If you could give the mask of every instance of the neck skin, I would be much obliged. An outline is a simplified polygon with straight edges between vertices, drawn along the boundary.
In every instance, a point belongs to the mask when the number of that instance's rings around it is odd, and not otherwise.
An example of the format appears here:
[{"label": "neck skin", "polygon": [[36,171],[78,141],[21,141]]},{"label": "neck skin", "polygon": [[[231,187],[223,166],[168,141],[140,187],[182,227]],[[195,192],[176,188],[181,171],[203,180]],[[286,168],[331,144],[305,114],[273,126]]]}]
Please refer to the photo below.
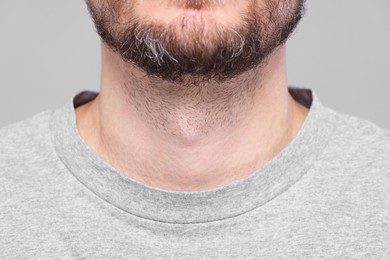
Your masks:
[{"label": "neck skin", "polygon": [[152,187],[166,190],[181,191],[197,191],[211,189],[222,186],[249,175],[262,166],[290,143],[299,130],[309,110],[297,102],[289,95],[286,75],[286,49],[284,45],[279,48],[270,56],[266,65],[261,69],[244,74],[229,82],[198,85],[177,86],[155,79],[148,78],[140,71],[124,62],[102,43],[102,68],[101,91],[97,98],[76,109],[77,127],[82,138],[99,156],[128,177]]}]

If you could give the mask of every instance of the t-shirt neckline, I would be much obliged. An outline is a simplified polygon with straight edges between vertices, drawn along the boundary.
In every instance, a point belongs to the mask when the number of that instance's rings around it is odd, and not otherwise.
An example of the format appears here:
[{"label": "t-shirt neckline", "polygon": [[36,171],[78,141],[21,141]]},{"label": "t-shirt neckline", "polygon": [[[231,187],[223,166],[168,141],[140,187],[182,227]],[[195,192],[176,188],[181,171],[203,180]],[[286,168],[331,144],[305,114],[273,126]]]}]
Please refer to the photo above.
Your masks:
[{"label": "t-shirt neckline", "polygon": [[237,216],[262,206],[288,189],[298,181],[310,168],[319,154],[325,147],[334,128],[333,118],[327,109],[320,103],[314,90],[294,87],[289,87],[289,91],[293,98],[310,108],[309,112],[301,128],[292,141],[281,151],[263,166],[244,178],[216,188],[202,191],[184,192],[164,190],[149,186],[128,177],[98,156],[84,141],[79,134],[76,124],[75,107],[91,100],[99,94],[95,92],[84,91],[73,97],[62,107],[53,112],[52,124],[53,144],[60,159],[74,177],[87,188],[102,199],[132,215],[139,217],[161,222],[180,224],[198,223],[216,221]]}]

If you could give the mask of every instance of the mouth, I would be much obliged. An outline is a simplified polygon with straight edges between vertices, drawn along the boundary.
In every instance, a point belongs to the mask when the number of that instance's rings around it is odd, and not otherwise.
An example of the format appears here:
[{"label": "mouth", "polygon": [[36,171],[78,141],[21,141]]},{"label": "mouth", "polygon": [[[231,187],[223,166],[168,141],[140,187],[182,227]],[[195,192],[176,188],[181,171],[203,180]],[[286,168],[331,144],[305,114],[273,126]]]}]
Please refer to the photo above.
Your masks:
[{"label": "mouth", "polygon": [[222,1],[220,0],[176,0],[175,3],[175,4],[181,8],[186,9],[190,9],[197,10],[208,9],[214,6],[221,4]]},{"label": "mouth", "polygon": [[184,4],[182,7],[186,9],[191,9],[198,10],[202,9],[204,4],[203,3],[199,3],[195,1],[192,1],[194,2]]}]

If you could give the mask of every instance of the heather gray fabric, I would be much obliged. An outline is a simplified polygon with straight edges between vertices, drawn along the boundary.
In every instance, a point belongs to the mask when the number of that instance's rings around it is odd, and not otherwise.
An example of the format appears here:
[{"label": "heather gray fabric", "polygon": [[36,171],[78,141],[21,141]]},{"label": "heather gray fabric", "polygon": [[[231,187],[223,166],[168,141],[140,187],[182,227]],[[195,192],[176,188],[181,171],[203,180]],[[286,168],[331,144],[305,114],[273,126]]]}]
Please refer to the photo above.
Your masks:
[{"label": "heather gray fabric", "polygon": [[0,130],[0,259],[390,259],[390,132],[366,120],[337,112],[321,104],[313,90],[289,87],[289,92],[297,100],[311,109],[302,127],[292,142],[268,163],[245,178],[215,189],[197,192],[175,192],[153,188],[126,177],[101,159],[83,142],[76,129],[74,107],[94,98],[96,93],[84,92],[70,99],[66,105],[54,111],[49,110]]}]

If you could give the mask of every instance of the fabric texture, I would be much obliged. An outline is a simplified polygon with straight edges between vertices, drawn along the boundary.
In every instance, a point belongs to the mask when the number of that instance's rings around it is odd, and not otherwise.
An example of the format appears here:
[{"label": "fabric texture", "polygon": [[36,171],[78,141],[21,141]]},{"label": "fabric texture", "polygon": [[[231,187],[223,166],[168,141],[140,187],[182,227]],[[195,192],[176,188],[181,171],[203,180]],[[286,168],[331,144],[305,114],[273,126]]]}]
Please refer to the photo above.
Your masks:
[{"label": "fabric texture", "polygon": [[124,175],[99,157],[81,138],[76,127],[75,107],[92,100],[98,93],[86,91],[71,98],[64,106],[54,110],[48,110],[0,130],[0,259],[390,259],[390,132],[365,119],[337,112],[323,105],[312,89],[289,87],[289,91],[293,98],[310,109],[301,129],[290,143],[270,161],[246,177],[223,186],[205,191],[187,192],[168,191],[148,186]]}]

